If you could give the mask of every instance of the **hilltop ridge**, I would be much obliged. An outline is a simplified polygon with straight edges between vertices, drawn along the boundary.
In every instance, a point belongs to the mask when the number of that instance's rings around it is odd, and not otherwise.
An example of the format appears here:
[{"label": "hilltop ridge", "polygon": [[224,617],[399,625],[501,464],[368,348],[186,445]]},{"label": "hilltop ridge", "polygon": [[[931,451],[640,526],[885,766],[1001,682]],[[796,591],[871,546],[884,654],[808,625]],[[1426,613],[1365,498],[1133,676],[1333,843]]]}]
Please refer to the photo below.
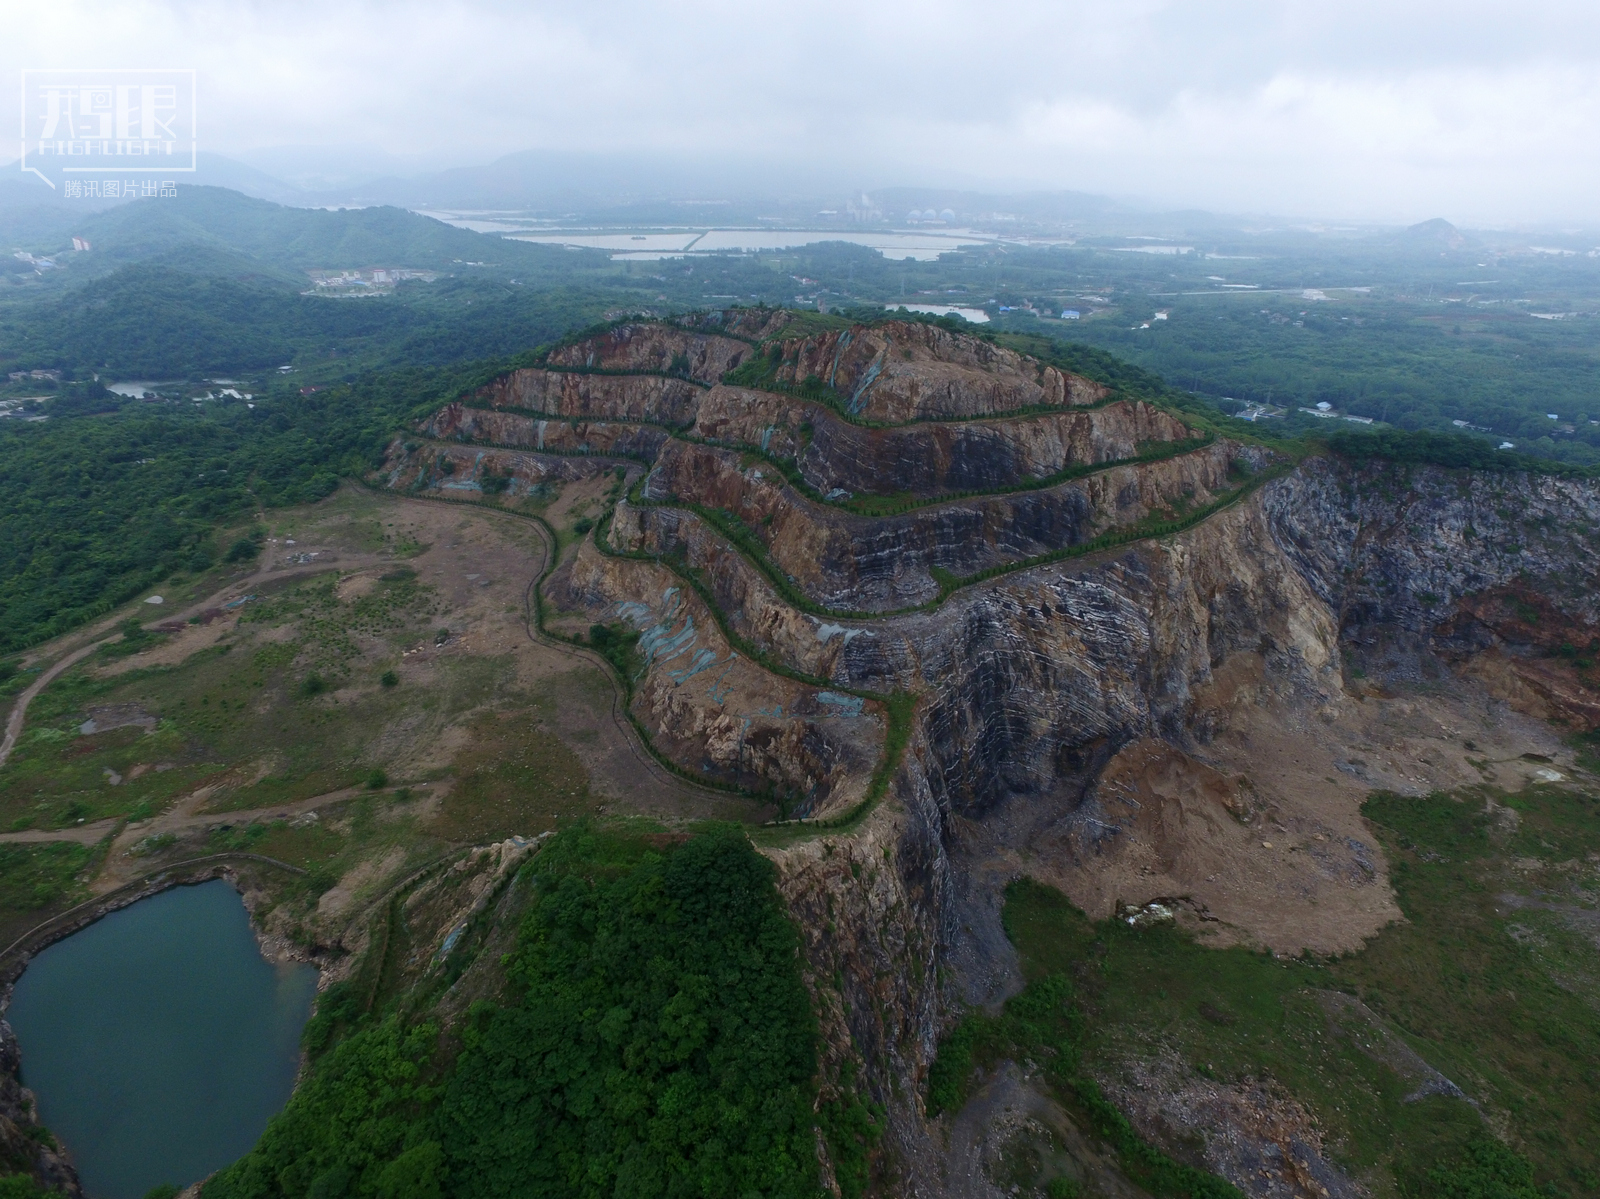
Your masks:
[{"label": "hilltop ridge", "polygon": [[[888,1113],[888,1142],[915,1190],[952,1164],[931,1140],[922,1098],[897,1088],[930,1075],[942,1012],[961,1000],[995,1004],[1023,983],[999,914],[1006,882],[1025,876],[1060,888],[1093,919],[1166,903],[1203,944],[1262,944],[1281,954],[1352,952],[1398,917],[1384,859],[1361,815],[1370,788],[1457,787],[1510,776],[1477,763],[1524,752],[1571,761],[1538,719],[1600,720],[1581,675],[1530,655],[1536,638],[1503,613],[1530,601],[1575,644],[1592,644],[1600,612],[1569,572],[1592,572],[1600,492],[1593,481],[1412,469],[1319,456],[1303,461],[1219,433],[1154,397],[1124,393],[951,327],[892,320],[857,326],[771,310],[735,310],[672,321],[625,322],[573,341],[437,411],[392,445],[383,484],[403,492],[533,503],[556,480],[619,472],[616,503],[577,534],[539,585],[543,629],[577,644],[622,643],[627,705],[641,736],[674,770],[771,798],[794,823],[769,848],[794,912],[829,911],[826,926],[800,916],[813,986],[833,977],[838,1001],[815,991],[833,1070],[853,1060]],[[1454,692],[1401,699],[1366,679],[1469,679]],[[853,873],[879,858],[891,868],[864,892]]]}]

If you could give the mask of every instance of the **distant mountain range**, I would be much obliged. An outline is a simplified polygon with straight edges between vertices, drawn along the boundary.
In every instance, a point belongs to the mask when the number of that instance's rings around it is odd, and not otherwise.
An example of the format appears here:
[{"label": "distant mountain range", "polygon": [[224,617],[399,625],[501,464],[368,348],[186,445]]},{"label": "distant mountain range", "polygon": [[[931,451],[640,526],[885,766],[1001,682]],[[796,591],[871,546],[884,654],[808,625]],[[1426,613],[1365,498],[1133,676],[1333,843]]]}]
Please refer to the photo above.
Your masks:
[{"label": "distant mountain range", "polygon": [[[58,273],[80,279],[138,262],[160,261],[197,274],[273,274],[304,287],[307,269],[341,270],[386,266],[447,271],[467,264],[491,266],[512,274],[547,260],[551,248],[474,232],[393,205],[341,210],[311,209],[255,198],[219,186],[185,186],[173,198],[124,203],[55,201],[29,208],[0,206],[0,250],[23,245],[37,253],[64,255]],[[69,238],[78,238],[93,246],[92,254],[71,254]]]},{"label": "distant mountain range", "polygon": [[[388,205],[417,211],[503,213],[563,222],[601,221],[617,225],[777,224],[819,228],[906,223],[912,213],[951,211],[955,224],[1002,222],[1026,230],[1190,236],[1239,227],[1239,219],[1198,211],[1155,212],[1139,204],[1077,191],[995,194],[971,190],[900,186],[863,189],[848,179],[792,169],[753,171],[748,161],[679,159],[530,151],[506,156],[486,164],[411,174],[378,174],[330,187],[314,185],[340,173],[312,150],[301,164],[285,151],[268,153],[268,162],[312,186],[301,186],[269,172],[217,154],[201,153],[198,172],[179,178],[180,185],[227,188],[251,197],[304,208],[350,208]],[[0,166],[0,223],[14,225],[25,211],[32,225],[54,227],[50,212],[75,214],[107,205],[104,201],[70,200],[20,171]],[[367,156],[368,167],[394,164],[380,157]]]},{"label": "distant mountain range", "polygon": [[[839,172],[827,175],[782,166],[757,170],[748,161],[525,151],[474,166],[404,172],[411,163],[373,152],[292,146],[261,153],[277,174],[216,153],[201,153],[198,172],[178,178],[180,188],[225,188],[256,199],[302,208],[362,208],[389,206],[455,218],[457,214],[504,215],[563,224],[597,223],[620,227],[774,226],[823,229],[899,225],[949,211],[951,224],[1013,229],[1019,233],[1202,238],[1244,232],[1381,238],[1399,250],[1462,249],[1476,240],[1439,217],[1405,229],[1373,225],[1330,228],[1263,215],[1218,214],[1200,210],[1157,210],[1134,201],[1074,191],[1001,194],[948,188],[886,186],[863,189]],[[0,236],[22,245],[57,235],[88,213],[117,206],[118,201],[70,200],[12,165],[0,168]]]}]

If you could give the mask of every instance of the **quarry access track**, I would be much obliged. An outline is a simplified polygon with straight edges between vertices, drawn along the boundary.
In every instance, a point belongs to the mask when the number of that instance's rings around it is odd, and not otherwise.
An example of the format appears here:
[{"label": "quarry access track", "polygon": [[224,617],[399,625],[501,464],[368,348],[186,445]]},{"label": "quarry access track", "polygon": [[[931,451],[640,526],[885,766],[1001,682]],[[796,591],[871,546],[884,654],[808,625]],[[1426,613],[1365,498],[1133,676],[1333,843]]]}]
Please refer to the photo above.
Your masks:
[{"label": "quarry access track", "polygon": [[[21,735],[29,705],[56,678],[95,651],[120,639],[116,637],[100,637],[74,649],[47,667],[16,699],[7,720],[4,736],[0,741],[0,767],[4,766]],[[233,580],[225,587],[162,621],[146,622],[144,628],[156,624],[187,620],[219,606],[228,594],[246,589],[258,582],[296,577],[327,572],[334,563],[274,567],[270,559],[265,559],[253,574]],[[66,635],[59,640],[66,645],[85,635],[95,638],[113,628],[122,620],[113,614],[88,630]],[[373,565],[385,560],[377,556],[356,554],[336,563],[340,569]],[[48,654],[47,646],[37,653]]]}]

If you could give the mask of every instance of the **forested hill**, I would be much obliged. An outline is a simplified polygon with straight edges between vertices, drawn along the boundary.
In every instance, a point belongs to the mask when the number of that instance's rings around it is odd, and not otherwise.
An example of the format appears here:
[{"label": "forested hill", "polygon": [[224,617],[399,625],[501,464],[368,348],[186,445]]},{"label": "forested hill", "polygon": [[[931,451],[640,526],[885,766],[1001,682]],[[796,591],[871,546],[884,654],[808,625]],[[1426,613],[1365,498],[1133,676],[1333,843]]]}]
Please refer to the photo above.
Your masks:
[{"label": "forested hill", "polygon": [[81,379],[98,371],[125,378],[181,380],[215,374],[233,377],[295,363],[309,385],[345,380],[360,368],[444,363],[513,353],[598,319],[607,308],[628,297],[593,286],[504,286],[469,277],[402,284],[398,295],[375,299],[336,299],[302,294],[303,286],[238,255],[199,251],[184,261],[171,254],[156,262],[130,264],[61,296],[36,304],[0,309],[0,366],[62,370]]},{"label": "forested hill", "polygon": [[[181,249],[209,248],[242,254],[263,264],[292,270],[369,268],[376,266],[446,269],[462,263],[480,263],[508,270],[537,272],[562,251],[457,228],[430,217],[392,207],[334,210],[296,208],[254,199],[224,188],[182,186],[175,197],[130,202],[85,216],[70,234],[90,241],[92,252],[72,257],[69,238],[58,235],[51,242],[20,247],[39,254],[65,253],[72,272],[96,272]],[[15,237],[11,230],[0,226],[0,234]]]},{"label": "forested hill", "polygon": [[[633,279],[601,253],[579,253],[466,231],[401,209],[379,208],[333,212],[285,207],[216,188],[180,188],[177,199],[142,200],[86,216],[74,232],[93,247],[83,254],[50,243],[21,253],[54,256],[57,267],[38,272],[24,257],[0,262],[0,370],[48,369],[86,382],[93,374],[181,381],[209,374],[237,377],[293,363],[304,386],[347,380],[363,369],[452,362],[512,353],[599,318],[610,306],[639,306],[654,296],[652,279]],[[432,279],[404,281],[387,294],[349,299],[316,294],[307,271],[394,268],[433,272]]]},{"label": "forested hill", "polygon": [[[7,518],[0,522],[0,655],[95,618],[177,571],[197,572],[210,567],[227,547],[217,541],[218,523],[246,518],[254,508],[316,500],[334,491],[341,473],[359,471],[370,463],[407,409],[449,387],[450,371],[423,369],[372,376],[358,387],[342,386],[269,404],[147,405],[132,400],[119,408],[114,397],[69,395],[55,402],[56,415],[44,423],[0,422],[0,485],[7,497]],[[72,416],[73,405],[102,410],[100,415]]]}]

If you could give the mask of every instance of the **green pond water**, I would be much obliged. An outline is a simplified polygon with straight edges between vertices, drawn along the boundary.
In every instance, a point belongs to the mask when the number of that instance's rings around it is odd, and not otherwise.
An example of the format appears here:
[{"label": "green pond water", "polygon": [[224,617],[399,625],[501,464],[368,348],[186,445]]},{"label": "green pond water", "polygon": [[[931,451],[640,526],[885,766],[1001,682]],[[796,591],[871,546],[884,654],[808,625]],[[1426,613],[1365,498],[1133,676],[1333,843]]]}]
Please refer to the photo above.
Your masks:
[{"label": "green pond water", "polygon": [[170,890],[117,912],[39,953],[18,981],[7,1015],[21,1048],[23,1081],[36,1095],[42,1120],[69,1149],[90,1199],[140,1199],[151,1188],[168,1182],[184,1187],[246,1153],[290,1095],[298,1063],[298,1040],[311,1008],[317,975],[310,965],[275,966],[262,959],[238,893],[221,880]]}]

